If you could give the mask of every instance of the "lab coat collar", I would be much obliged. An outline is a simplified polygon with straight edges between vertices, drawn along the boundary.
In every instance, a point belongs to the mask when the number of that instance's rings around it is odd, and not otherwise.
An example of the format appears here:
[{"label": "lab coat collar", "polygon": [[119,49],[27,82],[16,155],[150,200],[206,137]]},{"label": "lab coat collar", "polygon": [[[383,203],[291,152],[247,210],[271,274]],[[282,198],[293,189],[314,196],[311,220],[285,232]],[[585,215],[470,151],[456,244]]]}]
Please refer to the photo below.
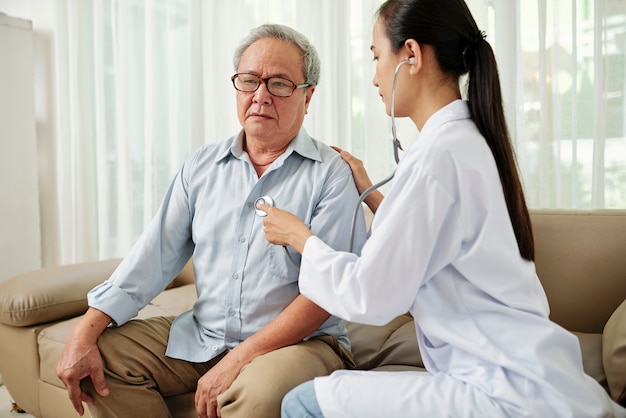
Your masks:
[{"label": "lab coat collar", "polygon": [[426,122],[421,130],[421,134],[429,130],[434,130],[446,123],[457,120],[467,119],[471,119],[471,115],[467,101],[458,99],[446,105],[433,114]]}]

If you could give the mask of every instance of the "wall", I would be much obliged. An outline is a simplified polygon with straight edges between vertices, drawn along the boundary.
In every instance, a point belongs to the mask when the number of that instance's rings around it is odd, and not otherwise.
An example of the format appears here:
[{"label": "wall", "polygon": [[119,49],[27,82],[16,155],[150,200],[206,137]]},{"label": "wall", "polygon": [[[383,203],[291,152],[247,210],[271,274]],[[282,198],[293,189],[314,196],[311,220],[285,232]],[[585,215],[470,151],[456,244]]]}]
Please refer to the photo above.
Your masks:
[{"label": "wall", "polygon": [[0,195],[3,201],[0,208],[0,281],[26,271],[41,267],[40,225],[39,216],[37,169],[33,81],[33,37],[30,21],[0,14],[0,55],[9,65],[0,65],[0,147],[3,151],[0,155]]},{"label": "wall", "polygon": [[0,13],[32,21],[33,35],[33,57],[34,61],[33,78],[35,98],[35,109],[38,169],[39,197],[39,205],[42,241],[42,266],[58,265],[59,257],[57,250],[58,234],[55,221],[58,216],[56,198],[54,194],[56,179],[56,141],[55,108],[56,97],[54,68],[55,56],[56,4],[54,0],[0,0]]}]

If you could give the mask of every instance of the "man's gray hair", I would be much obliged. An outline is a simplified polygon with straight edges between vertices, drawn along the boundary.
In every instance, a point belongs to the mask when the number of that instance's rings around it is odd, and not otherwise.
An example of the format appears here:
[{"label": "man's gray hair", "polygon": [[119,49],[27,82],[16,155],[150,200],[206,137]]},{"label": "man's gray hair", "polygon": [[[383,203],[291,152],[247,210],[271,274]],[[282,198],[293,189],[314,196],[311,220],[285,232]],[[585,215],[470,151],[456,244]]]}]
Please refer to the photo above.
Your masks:
[{"label": "man's gray hair", "polygon": [[304,60],[303,65],[305,79],[305,83],[315,86],[318,84],[320,76],[320,60],[317,52],[315,48],[305,36],[299,32],[287,26],[278,24],[264,24],[251,30],[248,36],[244,38],[239,47],[235,50],[233,62],[235,71],[237,71],[240,61],[242,55],[248,47],[258,40],[265,38],[272,38],[284,40],[294,44],[302,51]]}]

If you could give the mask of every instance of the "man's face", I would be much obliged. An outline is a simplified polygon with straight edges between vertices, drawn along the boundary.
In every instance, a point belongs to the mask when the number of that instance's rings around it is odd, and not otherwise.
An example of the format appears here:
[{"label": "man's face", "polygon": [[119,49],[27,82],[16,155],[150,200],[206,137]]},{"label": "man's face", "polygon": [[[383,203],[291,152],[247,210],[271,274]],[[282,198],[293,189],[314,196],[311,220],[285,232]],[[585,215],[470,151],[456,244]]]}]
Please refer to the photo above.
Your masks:
[{"label": "man's face", "polygon": [[[290,97],[277,97],[270,94],[265,83],[263,82],[255,92],[236,92],[238,117],[246,133],[246,139],[256,139],[267,142],[289,141],[295,137],[302,125],[313,91],[314,87],[296,89]],[[281,77],[292,81],[296,84],[301,84],[305,82],[302,53],[297,46],[287,41],[270,38],[264,38],[255,42],[245,50],[241,57],[237,72],[256,74],[262,78],[275,77]]]}]

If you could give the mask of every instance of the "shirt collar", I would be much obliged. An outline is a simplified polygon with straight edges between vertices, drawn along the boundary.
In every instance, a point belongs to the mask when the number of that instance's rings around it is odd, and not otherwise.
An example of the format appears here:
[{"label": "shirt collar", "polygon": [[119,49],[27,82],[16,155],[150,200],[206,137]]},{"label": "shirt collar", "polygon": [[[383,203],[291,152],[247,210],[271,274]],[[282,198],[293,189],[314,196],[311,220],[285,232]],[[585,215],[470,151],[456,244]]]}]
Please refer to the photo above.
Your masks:
[{"label": "shirt collar", "polygon": [[[287,149],[279,158],[285,160],[293,151],[304,157],[314,161],[321,162],[322,160],[320,152],[312,138],[309,136],[304,127],[302,127],[294,139],[292,140]],[[245,131],[241,130],[237,136],[233,138],[230,146],[219,156],[218,161],[222,161],[232,155],[239,160],[244,153],[243,144]]]}]

